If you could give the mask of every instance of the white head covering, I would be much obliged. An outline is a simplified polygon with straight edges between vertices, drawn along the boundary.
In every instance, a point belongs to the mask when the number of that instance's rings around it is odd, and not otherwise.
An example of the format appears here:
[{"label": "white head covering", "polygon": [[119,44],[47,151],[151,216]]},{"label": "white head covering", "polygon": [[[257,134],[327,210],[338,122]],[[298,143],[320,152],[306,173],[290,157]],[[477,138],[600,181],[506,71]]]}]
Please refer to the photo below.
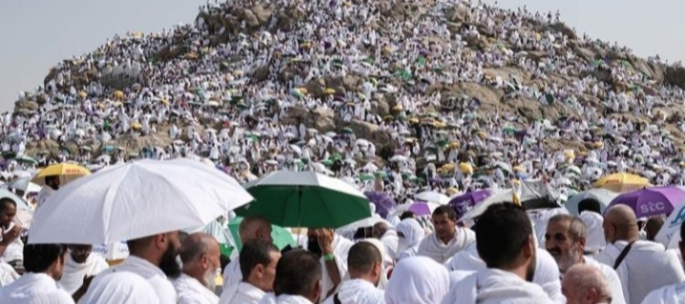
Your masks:
[{"label": "white head covering", "polygon": [[385,299],[387,304],[402,304],[406,303],[421,304],[435,304],[440,303],[444,296],[448,293],[450,285],[450,278],[446,268],[428,257],[416,256],[403,259],[395,268],[386,288]]},{"label": "white head covering", "polygon": [[150,292],[154,288],[144,278],[134,273],[126,271],[115,271],[93,281],[87,292],[79,302],[81,304],[135,304],[139,303],[154,304],[158,304],[161,302],[154,292]]},{"label": "white head covering", "polygon": [[594,251],[592,252],[601,251],[606,245],[606,241],[603,228],[603,217],[599,214],[595,212],[589,211],[583,211],[579,216],[585,225],[587,234],[586,239],[586,243],[585,247],[586,251]]},{"label": "white head covering", "polygon": [[400,246],[401,248],[404,243],[406,249],[416,245],[422,240],[425,235],[425,233],[423,229],[418,221],[412,218],[408,218],[401,221],[396,227],[396,231],[404,236],[399,238]]}]

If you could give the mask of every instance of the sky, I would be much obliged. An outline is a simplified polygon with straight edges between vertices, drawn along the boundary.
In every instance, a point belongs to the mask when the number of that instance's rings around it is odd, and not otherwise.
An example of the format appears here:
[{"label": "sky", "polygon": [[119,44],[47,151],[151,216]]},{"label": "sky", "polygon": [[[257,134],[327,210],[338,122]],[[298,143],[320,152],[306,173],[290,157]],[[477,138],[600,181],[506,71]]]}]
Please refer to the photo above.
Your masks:
[{"label": "sky", "polygon": [[[3,0],[0,3],[0,90],[0,111],[6,111],[11,109],[19,91],[30,91],[40,85],[52,66],[64,59],[91,51],[117,33],[136,32],[155,32],[181,22],[192,23],[204,0]],[[580,32],[588,33],[591,37],[619,43],[631,47],[638,55],[645,56],[660,54],[662,58],[677,61],[685,58],[685,30],[685,18],[680,17],[685,9],[685,0],[656,0],[652,1],[636,0],[501,0],[499,6],[512,9],[526,5],[529,10],[545,12],[560,10],[562,20]],[[483,0],[491,5],[497,1]]]}]

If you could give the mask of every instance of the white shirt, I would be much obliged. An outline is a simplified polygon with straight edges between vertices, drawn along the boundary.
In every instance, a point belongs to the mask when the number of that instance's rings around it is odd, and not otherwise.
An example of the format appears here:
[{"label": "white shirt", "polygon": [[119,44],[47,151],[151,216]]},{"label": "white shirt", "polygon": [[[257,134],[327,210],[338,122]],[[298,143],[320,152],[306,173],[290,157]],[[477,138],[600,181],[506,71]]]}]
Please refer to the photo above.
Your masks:
[{"label": "white shirt", "polygon": [[181,274],[181,276],[175,280],[174,279],[173,285],[177,292],[178,296],[178,304],[216,304],[219,302],[219,298],[212,292],[204,286],[196,279],[185,274]]},{"label": "white shirt", "polygon": [[153,288],[160,300],[160,304],[172,304],[177,303],[177,295],[173,285],[159,267],[158,267],[143,259],[132,255],[128,257],[120,264],[110,268],[100,273],[97,277],[93,279],[93,283],[105,274],[117,271],[129,271],[139,275],[146,279]]},{"label": "white shirt", "polygon": [[234,293],[223,293],[221,298],[219,302],[221,304],[255,304],[259,303],[264,296],[265,292],[258,288],[248,283],[244,282],[240,282],[237,287]]},{"label": "white shirt", "polygon": [[53,278],[44,273],[27,273],[12,283],[0,289],[0,303],[25,304],[75,304],[70,294],[60,288]]},{"label": "white shirt", "polygon": [[58,282],[62,288],[70,294],[72,294],[80,288],[83,282],[84,277],[96,275],[108,268],[109,266],[103,257],[97,254],[90,254],[84,263],[80,264],[74,261],[71,254],[67,254],[64,267],[63,273],[61,278]]}]

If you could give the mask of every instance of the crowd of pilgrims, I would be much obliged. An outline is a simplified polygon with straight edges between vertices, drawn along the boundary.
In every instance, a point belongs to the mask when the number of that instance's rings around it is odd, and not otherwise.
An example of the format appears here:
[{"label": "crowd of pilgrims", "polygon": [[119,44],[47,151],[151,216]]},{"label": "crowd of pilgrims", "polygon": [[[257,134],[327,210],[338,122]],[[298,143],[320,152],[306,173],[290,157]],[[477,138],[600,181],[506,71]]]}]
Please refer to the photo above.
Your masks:
[{"label": "crowd of pilgrims", "polygon": [[[273,244],[271,223],[260,217],[247,217],[240,223],[239,230],[242,248],[232,261],[222,254],[215,238],[201,232],[190,234],[174,231],[127,241],[130,255],[118,264],[111,266],[90,245],[24,244],[20,232],[11,226],[17,207],[11,199],[0,199],[0,226],[3,230],[0,252],[4,256],[12,246],[20,246],[24,256],[23,267],[17,268],[4,262],[0,263],[0,303],[32,304],[55,303],[109,304],[162,303],[243,304],[251,303],[402,304],[494,303],[594,303],[681,303],[685,296],[685,275],[679,253],[650,240],[660,224],[651,222],[643,229],[631,208],[624,205],[612,206],[603,216],[591,208],[581,211],[581,217],[557,213],[548,219],[544,236],[538,238],[529,215],[519,204],[506,203],[489,206],[470,229],[458,222],[455,211],[449,206],[437,207],[430,218],[435,231],[429,233],[410,210],[402,214],[397,226],[381,220],[364,236],[351,240],[330,229],[309,229],[297,248],[290,246],[280,250]],[[604,235],[602,248],[593,235]],[[223,284],[216,284],[219,273],[223,276]],[[685,237],[685,225],[681,225],[680,234]]]}]

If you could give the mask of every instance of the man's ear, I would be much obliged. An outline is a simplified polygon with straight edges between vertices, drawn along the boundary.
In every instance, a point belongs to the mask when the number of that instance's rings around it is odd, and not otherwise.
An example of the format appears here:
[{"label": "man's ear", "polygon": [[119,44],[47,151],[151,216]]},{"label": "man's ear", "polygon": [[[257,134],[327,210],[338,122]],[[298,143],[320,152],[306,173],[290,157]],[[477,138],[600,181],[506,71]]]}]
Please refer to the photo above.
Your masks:
[{"label": "man's ear", "polygon": [[530,235],[527,240],[527,244],[523,246],[523,253],[525,258],[527,259],[533,256],[534,256],[536,249],[536,243],[533,235]]}]

